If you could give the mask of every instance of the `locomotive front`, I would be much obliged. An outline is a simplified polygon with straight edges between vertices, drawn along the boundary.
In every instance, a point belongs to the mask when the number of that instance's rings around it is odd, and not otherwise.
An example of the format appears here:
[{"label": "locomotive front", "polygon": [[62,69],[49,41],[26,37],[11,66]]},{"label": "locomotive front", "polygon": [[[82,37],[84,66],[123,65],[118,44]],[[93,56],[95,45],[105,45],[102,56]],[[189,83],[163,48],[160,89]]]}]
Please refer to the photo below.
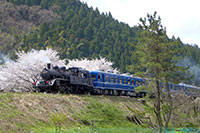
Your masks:
[{"label": "locomotive front", "polygon": [[69,81],[69,73],[67,72],[65,67],[61,67],[55,66],[51,68],[51,64],[47,64],[47,68],[44,68],[40,74],[40,76],[43,78],[37,82],[35,82],[34,81],[33,86],[37,91],[42,92],[52,92],[56,90],[54,89],[57,89],[55,84],[57,84],[57,86],[60,82],[60,80],[58,82],[58,79],[60,79],[64,80],[65,82]]}]

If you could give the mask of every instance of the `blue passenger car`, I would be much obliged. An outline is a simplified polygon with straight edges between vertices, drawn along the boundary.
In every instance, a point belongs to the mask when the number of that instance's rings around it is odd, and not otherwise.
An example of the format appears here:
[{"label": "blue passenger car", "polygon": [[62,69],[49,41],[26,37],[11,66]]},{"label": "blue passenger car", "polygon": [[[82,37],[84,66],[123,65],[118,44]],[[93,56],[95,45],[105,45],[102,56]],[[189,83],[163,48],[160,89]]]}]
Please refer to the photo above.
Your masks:
[{"label": "blue passenger car", "polygon": [[136,96],[145,96],[146,94],[146,92],[141,92],[137,93],[134,88],[139,87],[137,86],[144,85],[145,83],[145,81],[143,79],[139,78],[137,78],[126,75],[119,74],[109,73],[101,71],[90,71],[90,75],[93,81],[93,85],[96,92],[100,94],[118,95]]},{"label": "blue passenger car", "polygon": [[[177,84],[169,83],[168,86],[169,84],[169,88],[172,93],[178,93],[182,92],[189,96],[193,95],[191,96],[196,97],[200,96],[200,88],[195,86],[183,84],[184,83]],[[167,92],[166,88],[164,88],[164,92]]]}]

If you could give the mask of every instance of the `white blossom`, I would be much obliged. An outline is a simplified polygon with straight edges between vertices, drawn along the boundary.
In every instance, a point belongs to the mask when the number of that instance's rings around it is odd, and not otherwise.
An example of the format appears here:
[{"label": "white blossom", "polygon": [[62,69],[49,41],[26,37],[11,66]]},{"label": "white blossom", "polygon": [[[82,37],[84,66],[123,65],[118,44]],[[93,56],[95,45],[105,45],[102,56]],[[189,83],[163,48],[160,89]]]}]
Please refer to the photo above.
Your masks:
[{"label": "white blossom", "polygon": [[101,59],[96,59],[90,60],[86,59],[78,60],[74,59],[76,60],[70,60],[67,66],[68,67],[80,67],[87,70],[92,71],[98,70],[107,71],[118,72],[117,69],[113,69],[112,65],[113,63],[108,61],[104,58],[99,58]]},{"label": "white blossom", "polygon": [[18,59],[14,62],[6,62],[0,69],[0,89],[6,91],[31,91],[32,89],[33,82],[37,81],[40,77],[40,73],[46,65],[48,63],[50,63],[62,66],[65,65],[65,60],[60,60],[58,54],[55,50],[49,49],[45,50],[43,50],[37,51],[38,50],[33,50],[27,53],[21,52],[17,53]]}]

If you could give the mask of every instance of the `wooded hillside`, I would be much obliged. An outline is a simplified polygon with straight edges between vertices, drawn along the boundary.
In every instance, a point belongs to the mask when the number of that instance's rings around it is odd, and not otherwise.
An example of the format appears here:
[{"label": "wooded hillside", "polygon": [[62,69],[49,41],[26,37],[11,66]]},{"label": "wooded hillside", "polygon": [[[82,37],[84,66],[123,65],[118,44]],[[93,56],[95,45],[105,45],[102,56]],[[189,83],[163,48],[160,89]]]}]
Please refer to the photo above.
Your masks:
[{"label": "wooded hillside", "polygon": [[[1,16],[0,35],[1,41],[0,52],[5,54],[9,53],[13,59],[15,58],[14,51],[19,50],[29,51],[32,49],[44,49],[48,47],[58,50],[62,58],[72,59],[79,58],[93,58],[101,56],[106,58],[114,63],[114,67],[119,68],[121,72],[135,72],[129,70],[127,66],[131,64],[138,63],[131,57],[137,43],[137,39],[136,35],[138,31],[138,27],[136,26],[132,27],[113,18],[111,13],[100,13],[98,9],[89,8],[86,4],[82,3],[78,0],[8,0],[6,1],[1,1],[0,6],[1,6],[0,11]],[[200,49],[196,46],[186,45],[182,43],[180,38],[172,38],[180,41],[182,49],[180,53],[183,57],[189,57],[192,61],[194,66],[198,66],[200,63]],[[198,81],[193,81],[189,83],[199,84]]]}]

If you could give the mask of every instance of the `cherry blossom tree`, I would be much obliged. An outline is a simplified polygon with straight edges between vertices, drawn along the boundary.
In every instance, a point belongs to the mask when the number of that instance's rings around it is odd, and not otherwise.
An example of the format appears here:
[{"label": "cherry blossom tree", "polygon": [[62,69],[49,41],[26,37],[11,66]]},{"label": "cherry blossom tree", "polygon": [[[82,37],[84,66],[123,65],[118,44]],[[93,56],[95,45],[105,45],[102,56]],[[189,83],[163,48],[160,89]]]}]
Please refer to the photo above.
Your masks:
[{"label": "cherry blossom tree", "polygon": [[[53,65],[61,66],[65,66],[65,60],[61,60],[58,55],[57,51],[50,49],[46,49],[48,50],[44,50],[36,51],[38,50],[33,50],[27,53],[21,52],[17,53],[18,59],[15,61],[7,62],[3,65],[0,68],[0,90],[9,91],[21,92],[22,91],[33,91],[32,84],[37,81],[41,78],[40,76],[40,72],[46,67],[47,63],[51,63]],[[112,62],[107,61],[104,57],[99,59],[95,59],[91,60],[86,59],[78,60],[69,60],[69,62],[67,66],[66,65],[67,68],[72,67],[82,67],[83,69],[90,70],[100,70],[117,72],[117,70],[112,68]]]},{"label": "cherry blossom tree", "polygon": [[91,71],[98,70],[107,71],[111,71],[115,73],[119,71],[118,70],[113,68],[112,65],[113,63],[108,61],[104,58],[99,58],[101,59],[96,59],[90,60],[86,59],[78,60],[74,59],[76,60],[69,60],[69,62],[67,66],[68,67],[80,67],[87,70]]},{"label": "cherry blossom tree", "polygon": [[38,50],[33,50],[27,53],[21,52],[17,53],[18,59],[14,62],[6,62],[0,69],[0,89],[6,91],[31,91],[33,90],[32,87],[33,82],[37,81],[40,77],[40,73],[43,68],[46,67],[46,64],[49,63],[55,64],[61,66],[65,65],[65,60],[64,60],[59,59],[58,53],[55,50],[49,49],[45,50],[43,50],[37,51]]}]

